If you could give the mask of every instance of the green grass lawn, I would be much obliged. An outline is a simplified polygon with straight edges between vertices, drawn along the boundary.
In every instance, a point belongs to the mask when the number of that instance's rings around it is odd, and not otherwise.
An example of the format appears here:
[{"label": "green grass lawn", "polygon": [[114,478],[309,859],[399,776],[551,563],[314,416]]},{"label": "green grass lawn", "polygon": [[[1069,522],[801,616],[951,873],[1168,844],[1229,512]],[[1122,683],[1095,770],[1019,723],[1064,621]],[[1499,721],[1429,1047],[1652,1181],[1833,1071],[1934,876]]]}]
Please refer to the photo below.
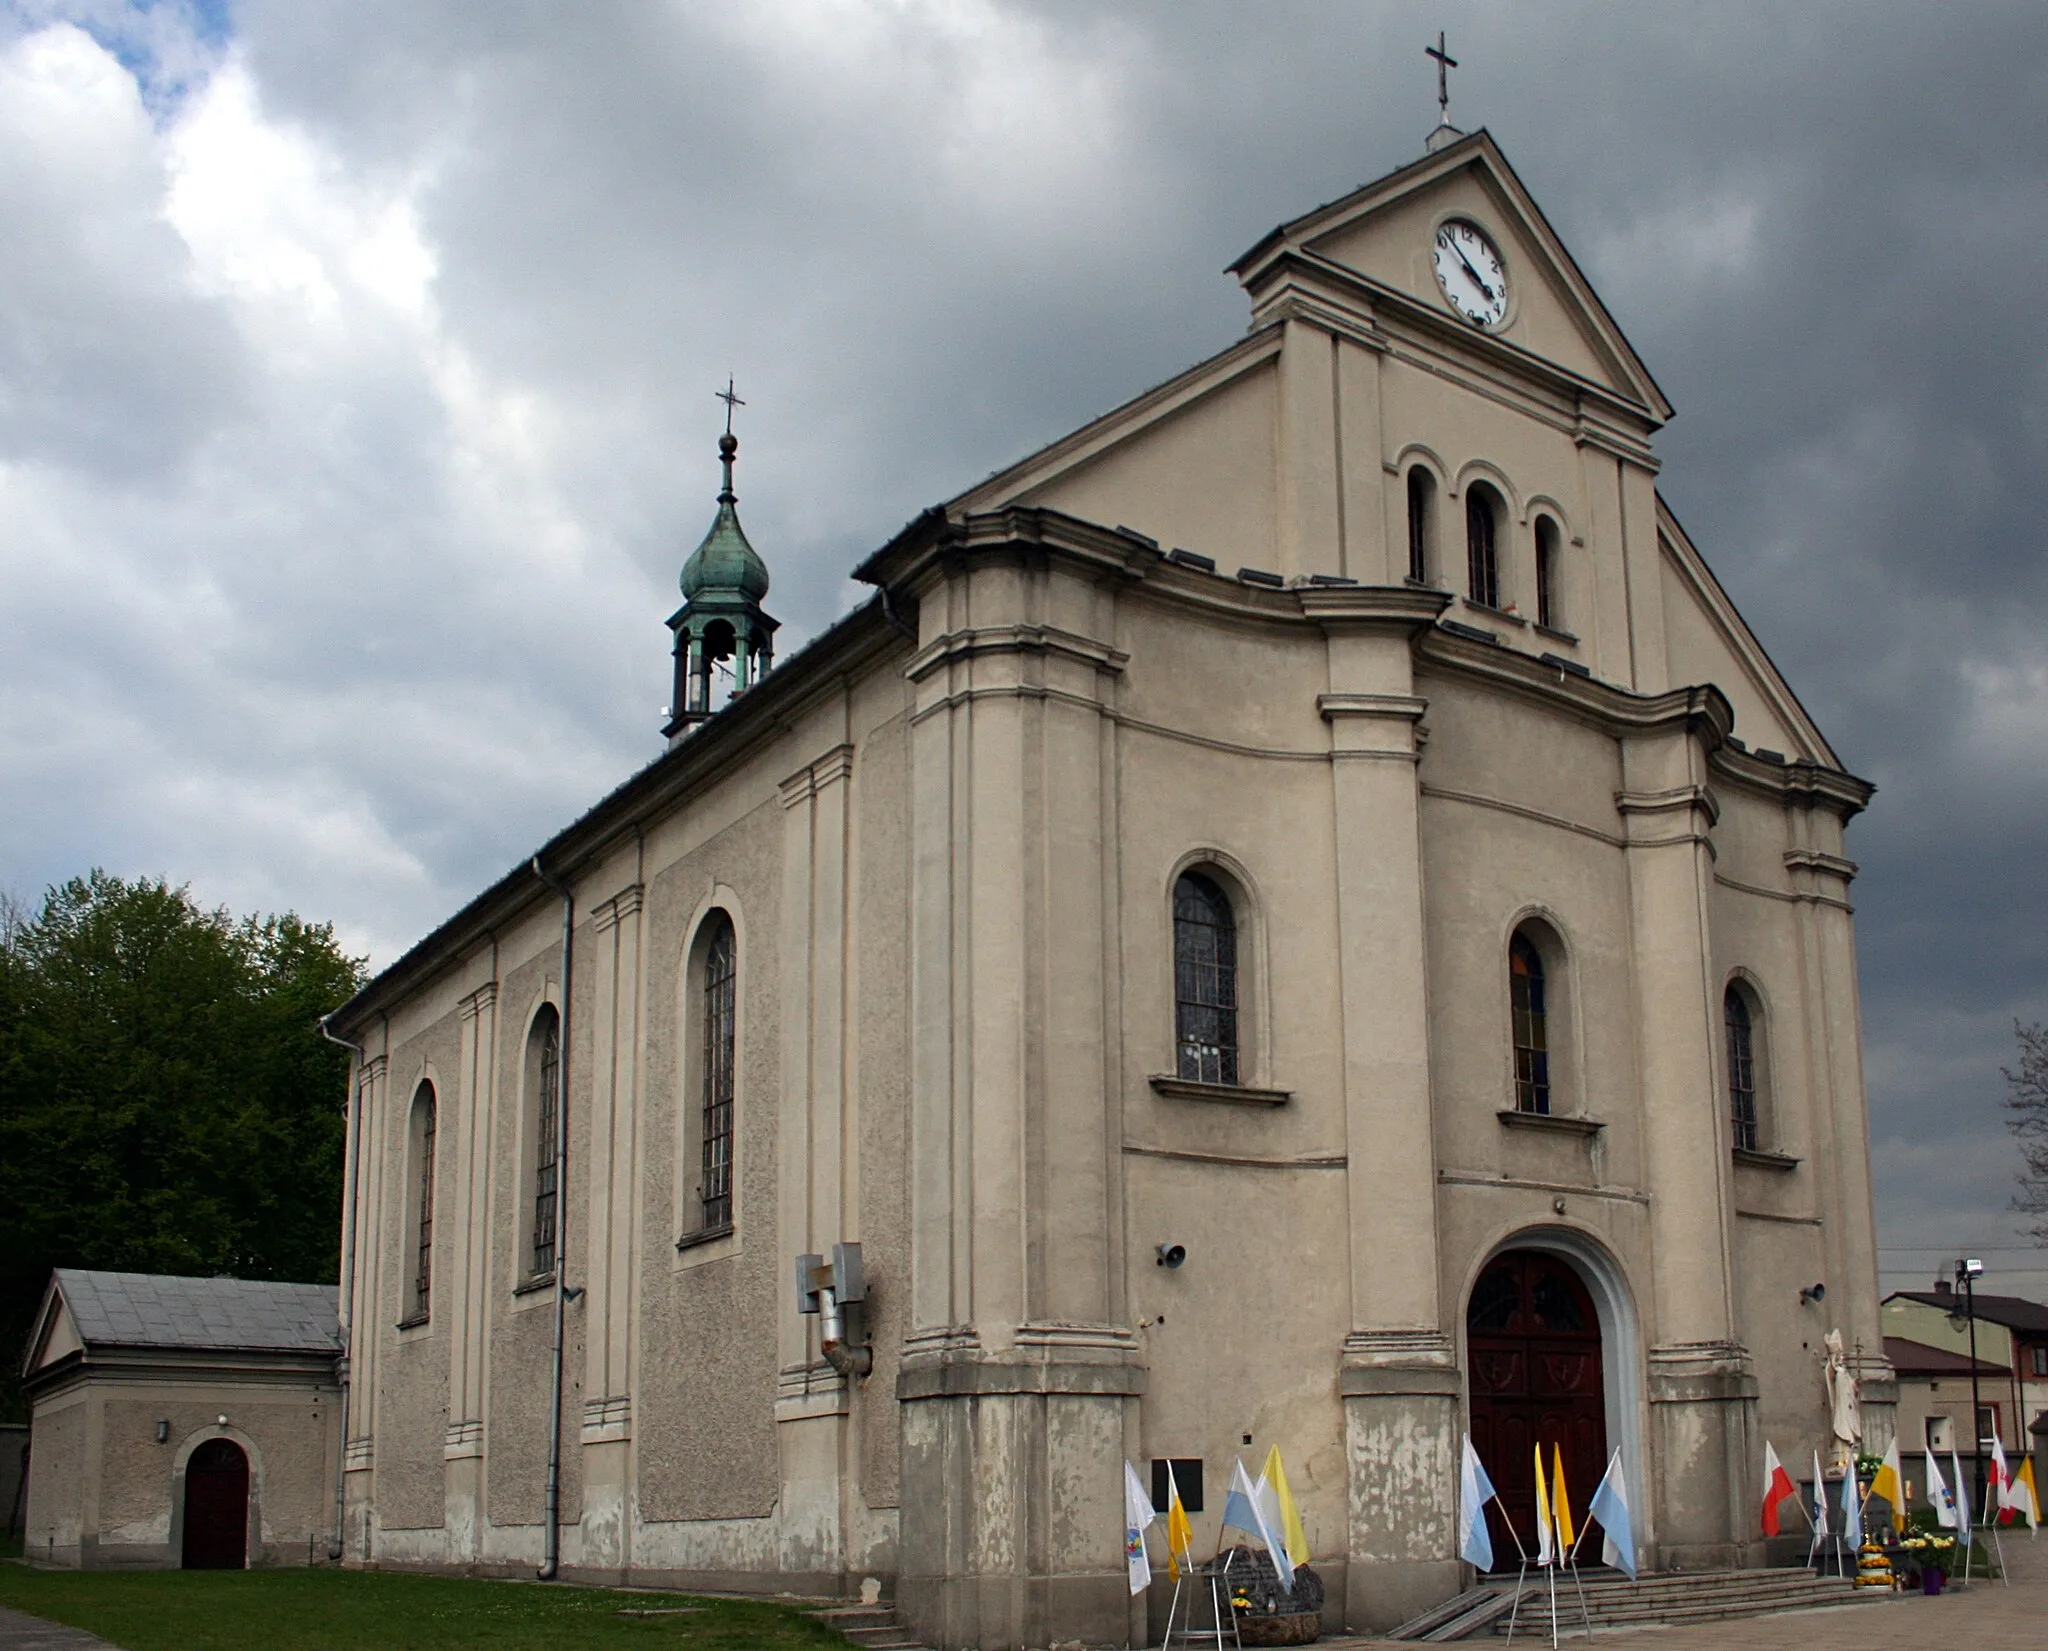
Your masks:
[{"label": "green grass lawn", "polygon": [[0,1562],[0,1604],[90,1631],[129,1651],[355,1651],[359,1648],[497,1647],[509,1651],[628,1647],[649,1651],[816,1651],[847,1645],[841,1637],[794,1611],[774,1604],[549,1585],[322,1569],[239,1572],[54,1572]]}]

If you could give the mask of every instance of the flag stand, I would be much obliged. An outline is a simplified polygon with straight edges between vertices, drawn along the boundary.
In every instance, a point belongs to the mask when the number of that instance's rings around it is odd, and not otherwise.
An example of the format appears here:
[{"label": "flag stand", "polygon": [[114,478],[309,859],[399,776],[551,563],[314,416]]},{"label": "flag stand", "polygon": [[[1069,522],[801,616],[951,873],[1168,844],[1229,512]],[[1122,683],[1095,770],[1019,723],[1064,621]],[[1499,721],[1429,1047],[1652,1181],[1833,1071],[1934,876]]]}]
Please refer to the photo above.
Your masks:
[{"label": "flag stand", "polygon": [[[1224,1620],[1227,1559],[1221,1570],[1194,1566],[1189,1555],[1179,1561],[1185,1567],[1176,1577],[1162,1647],[1213,1643],[1217,1651],[1224,1647]],[[1193,1623],[1194,1606],[1198,1591],[1190,1585],[1197,1577],[1207,1583],[1212,1612],[1212,1624],[1198,1630]],[[1233,1611],[1230,1615],[1230,1644],[1240,1646],[1235,1615]],[[1181,1624],[1176,1639],[1175,1618],[1181,1614]],[[1181,1612],[1184,1589],[1186,1596],[1186,1611]]]}]

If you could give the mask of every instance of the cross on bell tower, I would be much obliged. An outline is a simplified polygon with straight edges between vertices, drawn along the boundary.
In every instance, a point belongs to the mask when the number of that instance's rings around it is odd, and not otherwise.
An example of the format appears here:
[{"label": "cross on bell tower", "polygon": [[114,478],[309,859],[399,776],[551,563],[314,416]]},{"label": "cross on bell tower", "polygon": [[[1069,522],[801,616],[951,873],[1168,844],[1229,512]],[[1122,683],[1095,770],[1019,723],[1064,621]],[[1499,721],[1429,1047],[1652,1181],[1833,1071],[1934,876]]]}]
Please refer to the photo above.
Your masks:
[{"label": "cross on bell tower", "polygon": [[779,624],[759,606],[770,585],[769,571],[748,540],[738,520],[733,473],[739,443],[731,428],[735,409],[743,404],[730,377],[726,389],[713,394],[726,404],[726,430],[718,442],[723,478],[714,522],[681,571],[680,584],[685,602],[667,622],[674,635],[675,677],[670,719],[664,731],[673,747],[713,714],[713,676],[718,667],[729,660],[732,685],[728,703],[745,692],[772,667],[772,637]]}]

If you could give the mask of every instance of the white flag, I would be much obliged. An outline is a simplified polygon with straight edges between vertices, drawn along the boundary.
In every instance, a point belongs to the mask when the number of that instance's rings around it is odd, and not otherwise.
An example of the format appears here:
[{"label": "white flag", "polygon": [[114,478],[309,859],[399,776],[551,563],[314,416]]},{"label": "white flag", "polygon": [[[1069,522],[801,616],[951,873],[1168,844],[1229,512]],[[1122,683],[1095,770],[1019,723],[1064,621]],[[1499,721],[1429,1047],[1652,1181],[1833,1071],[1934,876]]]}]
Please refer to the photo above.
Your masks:
[{"label": "white flag", "polygon": [[1282,1542],[1274,1533],[1256,1499],[1253,1485],[1240,1459],[1236,1460],[1221,1520],[1222,1525],[1256,1536],[1272,1557],[1277,1571],[1283,1576],[1286,1586],[1291,1589],[1292,1567]]},{"label": "white flag", "polygon": [[1135,1595],[1145,1590],[1151,1582],[1151,1571],[1145,1544],[1145,1531],[1157,1515],[1150,1498],[1133,1465],[1127,1459],[1125,1477],[1127,1562],[1130,1592]]},{"label": "white flag", "polygon": [[1942,1477],[1935,1454],[1929,1450],[1925,1455],[1928,1499],[1932,1506],[1939,1526],[1945,1529],[1955,1529],[1957,1522],[1956,1506]]},{"label": "white flag", "polygon": [[1974,1515],[1970,1500],[1968,1487],[1956,1452],[1951,1448],[1951,1470],[1954,1481],[1953,1498],[1956,1505],[1959,1535],[1959,1545],[1966,1549],[1972,1547],[1974,1542],[1973,1531]]},{"label": "white flag", "polygon": [[1484,1506],[1497,1494],[1467,1433],[1464,1439],[1461,1462],[1459,1499],[1460,1555],[1482,1573],[1493,1568],[1494,1559]]},{"label": "white flag", "polygon": [[1812,1518],[1816,1541],[1830,1533],[1825,1485],[1819,1456],[1816,1450],[1813,1456]]},{"label": "white flag", "polygon": [[1294,1564],[1285,1542],[1285,1527],[1277,1490],[1263,1471],[1253,1487],[1252,1502],[1264,1524],[1264,1531],[1269,1542],[1277,1538],[1277,1546],[1271,1546],[1271,1552],[1283,1589],[1292,1593]]},{"label": "white flag", "polygon": [[2002,1440],[1995,1431],[1992,1438],[1992,1460],[1991,1467],[1995,1483],[1991,1506],[1996,1509],[1998,1523],[2006,1523],[2013,1513],[2027,1511],[2028,1499],[2016,1494],[2011,1472],[2002,1445]]}]

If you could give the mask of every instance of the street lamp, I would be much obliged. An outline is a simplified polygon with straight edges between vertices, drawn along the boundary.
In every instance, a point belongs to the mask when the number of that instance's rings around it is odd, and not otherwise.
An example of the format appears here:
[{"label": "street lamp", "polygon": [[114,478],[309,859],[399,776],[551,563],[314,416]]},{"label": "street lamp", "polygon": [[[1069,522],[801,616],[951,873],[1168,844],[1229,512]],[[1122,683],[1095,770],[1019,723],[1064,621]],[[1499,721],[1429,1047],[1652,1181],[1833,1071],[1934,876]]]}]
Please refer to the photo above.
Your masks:
[{"label": "street lamp", "polygon": [[1964,1292],[1969,1336],[1970,1379],[1972,1404],[1974,1494],[1972,1500],[1973,1518],[1980,1516],[1984,1506],[1985,1472],[1982,1415],[1979,1392],[1979,1380],[1974,1308],[1974,1280],[1985,1271],[1981,1258],[1958,1259],[1955,1264],[1955,1279]]}]

